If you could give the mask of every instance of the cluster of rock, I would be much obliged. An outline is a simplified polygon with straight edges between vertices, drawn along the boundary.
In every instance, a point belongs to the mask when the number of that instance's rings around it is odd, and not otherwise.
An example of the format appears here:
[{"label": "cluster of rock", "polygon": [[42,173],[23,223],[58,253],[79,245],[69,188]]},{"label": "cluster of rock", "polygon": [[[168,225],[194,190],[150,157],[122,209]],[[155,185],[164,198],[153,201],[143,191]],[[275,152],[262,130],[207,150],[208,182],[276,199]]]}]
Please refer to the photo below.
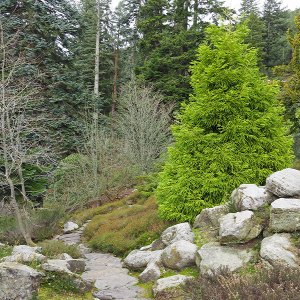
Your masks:
[{"label": "cluster of rock", "polygon": [[[78,289],[84,292],[91,289],[91,284],[89,281],[83,280],[79,274],[85,271],[86,264],[84,259],[74,259],[66,253],[61,254],[57,259],[49,259],[41,253],[42,247],[32,247],[25,245],[20,245],[14,247],[11,255],[3,258],[0,263],[0,276],[1,280],[0,285],[0,299],[7,300],[13,300],[32,299],[37,293],[41,280],[45,273],[43,272],[55,272],[68,274],[75,283]],[[26,265],[32,263],[39,263],[40,267],[38,271]],[[3,248],[5,245],[1,244]]]},{"label": "cluster of rock", "polygon": [[[293,244],[292,234],[300,229],[300,171],[292,169],[285,169],[269,176],[266,181],[266,186],[262,187],[251,184],[243,184],[231,193],[230,205],[222,205],[211,208],[205,209],[198,215],[194,223],[194,232],[188,223],[177,224],[165,230],[159,239],[148,246],[133,251],[125,258],[124,263],[131,270],[143,270],[139,277],[141,282],[155,281],[153,292],[157,298],[166,291],[175,290],[178,298],[178,287],[188,280],[189,276],[177,275],[161,279],[161,271],[166,268],[180,271],[189,266],[197,266],[202,274],[207,275],[215,274],[224,269],[234,272],[250,263],[262,262],[270,267],[277,265],[300,269],[300,261],[298,257],[299,249]],[[195,232],[197,236],[197,246],[195,242]],[[236,212],[229,212],[233,207]]]}]

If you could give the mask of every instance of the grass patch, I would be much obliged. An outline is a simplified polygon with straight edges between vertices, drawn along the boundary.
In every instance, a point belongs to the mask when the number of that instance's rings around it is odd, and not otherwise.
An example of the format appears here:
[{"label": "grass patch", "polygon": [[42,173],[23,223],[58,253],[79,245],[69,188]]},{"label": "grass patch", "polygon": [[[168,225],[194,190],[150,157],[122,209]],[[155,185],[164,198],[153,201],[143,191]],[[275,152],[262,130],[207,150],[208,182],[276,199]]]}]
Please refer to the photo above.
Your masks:
[{"label": "grass patch", "polygon": [[38,300],[50,300],[48,299],[55,300],[93,300],[94,298],[90,292],[82,295],[75,294],[71,292],[58,293],[54,291],[51,288],[43,287],[39,289],[39,293],[37,299]]},{"label": "grass patch", "polygon": [[[158,218],[156,199],[152,196],[146,198],[138,192],[136,192],[128,197],[110,204],[104,205],[94,210],[99,214],[95,214],[92,220],[87,226],[84,231],[84,236],[92,249],[112,253],[116,255],[124,256],[132,250],[148,244],[160,236],[161,232],[171,224]],[[91,216],[91,210],[87,213]]]},{"label": "grass patch", "polygon": [[56,299],[59,300],[73,300],[86,299],[84,300],[94,299],[91,292],[81,292],[78,287],[78,285],[74,278],[67,274],[58,273],[54,272],[46,272],[46,276],[43,277],[41,285],[39,290],[37,299],[40,300]]},{"label": "grass patch", "polygon": [[0,246],[0,259],[4,258],[2,257],[10,256],[12,253],[13,247],[8,245],[4,245],[6,246]]},{"label": "grass patch", "polygon": [[40,242],[38,245],[43,248],[42,249],[42,254],[48,257],[49,258],[55,258],[59,255],[63,253],[67,253],[68,254],[73,258],[80,258],[81,256],[79,250],[76,245],[68,245],[63,242],[64,241],[54,240],[48,240],[46,241]]}]

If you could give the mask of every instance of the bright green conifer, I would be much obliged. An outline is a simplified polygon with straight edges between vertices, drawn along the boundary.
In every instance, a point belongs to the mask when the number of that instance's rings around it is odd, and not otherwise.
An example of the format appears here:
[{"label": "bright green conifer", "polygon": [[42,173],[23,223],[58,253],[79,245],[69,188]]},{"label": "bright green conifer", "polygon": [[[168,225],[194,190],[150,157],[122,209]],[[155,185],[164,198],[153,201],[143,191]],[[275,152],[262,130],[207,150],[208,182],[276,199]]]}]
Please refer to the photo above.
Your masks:
[{"label": "bright green conifer", "polygon": [[261,75],[257,66],[257,56],[256,51],[243,42],[248,30],[243,25],[234,32],[228,29],[212,26],[207,29],[207,41],[198,48],[197,60],[193,62],[191,69],[192,73],[191,82],[194,91],[189,103],[184,105],[178,119],[178,124],[173,127],[174,143],[169,149],[167,161],[160,175],[160,183],[157,190],[160,214],[165,219],[180,221],[190,221],[204,208],[213,206],[228,200],[233,189],[243,183],[250,183],[263,184],[265,179],[270,173],[289,166],[292,158],[291,149],[292,141],[290,137],[286,136],[287,129],[283,123],[283,109],[277,100],[278,88],[275,84],[269,82]]}]

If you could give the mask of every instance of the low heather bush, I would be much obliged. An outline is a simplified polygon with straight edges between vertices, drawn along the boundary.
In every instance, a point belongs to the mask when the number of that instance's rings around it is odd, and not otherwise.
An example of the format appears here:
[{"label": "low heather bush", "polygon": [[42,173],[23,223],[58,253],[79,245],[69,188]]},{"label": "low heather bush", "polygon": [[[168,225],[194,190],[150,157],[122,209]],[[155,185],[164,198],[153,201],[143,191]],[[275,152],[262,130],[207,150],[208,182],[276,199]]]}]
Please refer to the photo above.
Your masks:
[{"label": "low heather bush", "polygon": [[201,275],[196,279],[191,281],[186,285],[185,290],[190,300],[273,300],[298,300],[300,293],[300,271],[291,268],[277,267],[273,269],[265,269],[260,266],[255,268],[255,273],[231,274],[225,270],[218,275],[207,277]]}]

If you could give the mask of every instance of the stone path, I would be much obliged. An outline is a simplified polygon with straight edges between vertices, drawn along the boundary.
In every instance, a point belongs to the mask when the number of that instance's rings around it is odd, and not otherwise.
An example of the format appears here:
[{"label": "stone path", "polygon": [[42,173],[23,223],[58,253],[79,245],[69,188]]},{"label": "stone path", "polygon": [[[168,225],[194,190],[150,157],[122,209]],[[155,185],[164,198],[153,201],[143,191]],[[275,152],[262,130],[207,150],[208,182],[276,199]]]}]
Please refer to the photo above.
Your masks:
[{"label": "stone path", "polygon": [[[83,280],[93,281],[97,291],[93,294],[95,299],[106,300],[110,300],[114,299],[119,300],[132,300],[137,299],[142,300],[146,300],[142,295],[144,290],[136,285],[139,281],[134,277],[130,276],[128,269],[122,267],[122,263],[120,259],[111,254],[97,253],[88,253],[84,254],[86,263],[86,269],[82,276]],[[70,245],[79,244],[82,249],[81,239],[82,233],[86,225],[71,233],[61,235],[56,239],[61,240]]]}]

